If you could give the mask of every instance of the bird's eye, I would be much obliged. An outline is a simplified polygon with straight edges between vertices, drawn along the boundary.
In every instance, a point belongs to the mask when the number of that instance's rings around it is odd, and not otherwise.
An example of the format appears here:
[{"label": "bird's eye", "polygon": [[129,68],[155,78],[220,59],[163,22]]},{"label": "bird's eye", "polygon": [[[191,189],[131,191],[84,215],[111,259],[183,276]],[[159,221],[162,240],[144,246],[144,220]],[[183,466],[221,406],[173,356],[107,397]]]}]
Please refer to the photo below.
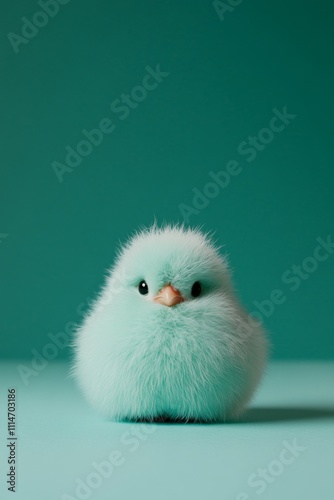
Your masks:
[{"label": "bird's eye", "polygon": [[199,281],[196,281],[193,285],[191,291],[191,296],[195,298],[200,296],[202,289],[201,285]]},{"label": "bird's eye", "polygon": [[148,286],[145,280],[143,280],[139,283],[138,287],[138,290],[140,294],[144,295],[148,294]]}]

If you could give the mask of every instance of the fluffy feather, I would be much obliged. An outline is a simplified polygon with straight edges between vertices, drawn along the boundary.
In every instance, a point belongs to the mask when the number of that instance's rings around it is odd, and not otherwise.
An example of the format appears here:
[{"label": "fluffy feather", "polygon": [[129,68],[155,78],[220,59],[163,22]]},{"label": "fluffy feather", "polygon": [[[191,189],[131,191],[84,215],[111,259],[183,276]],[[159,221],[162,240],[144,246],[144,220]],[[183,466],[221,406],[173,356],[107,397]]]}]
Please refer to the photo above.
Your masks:
[{"label": "fluffy feather", "polygon": [[[122,249],[102,291],[78,331],[75,342],[76,357],[74,371],[85,395],[93,406],[104,415],[114,420],[156,419],[162,416],[173,420],[220,421],[238,418],[258,384],[265,366],[267,343],[261,327],[243,311],[233,293],[228,264],[208,236],[196,230],[172,226],[161,228],[155,226],[136,234]],[[186,300],[182,303],[170,308],[153,302],[153,298],[168,282],[177,288]],[[202,293],[197,299],[190,296],[194,281],[201,281]],[[145,297],[138,292],[138,283],[144,279],[150,289]]]}]

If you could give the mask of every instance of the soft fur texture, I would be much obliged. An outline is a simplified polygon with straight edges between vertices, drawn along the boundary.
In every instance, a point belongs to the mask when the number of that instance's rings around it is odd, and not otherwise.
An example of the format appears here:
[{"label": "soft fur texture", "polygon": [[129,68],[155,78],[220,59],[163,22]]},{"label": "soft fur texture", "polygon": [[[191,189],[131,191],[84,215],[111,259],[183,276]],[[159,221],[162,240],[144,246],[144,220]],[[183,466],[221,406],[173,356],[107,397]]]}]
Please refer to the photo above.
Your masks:
[{"label": "soft fur texture", "polygon": [[[156,225],[135,235],[121,252],[100,295],[77,333],[75,344],[76,358],[74,371],[85,394],[92,405],[104,415],[114,420],[144,420],[165,419],[191,421],[221,421],[238,418],[257,386],[265,366],[267,343],[261,327],[242,310],[233,293],[226,259],[221,256],[209,237],[196,230],[168,226],[160,229]],[[180,291],[185,299],[183,303],[170,307],[155,303],[152,299],[164,285],[169,283]],[[191,297],[191,287],[196,280],[202,283],[202,294],[196,298]],[[140,295],[137,284],[144,279],[150,288],[147,296]]]}]

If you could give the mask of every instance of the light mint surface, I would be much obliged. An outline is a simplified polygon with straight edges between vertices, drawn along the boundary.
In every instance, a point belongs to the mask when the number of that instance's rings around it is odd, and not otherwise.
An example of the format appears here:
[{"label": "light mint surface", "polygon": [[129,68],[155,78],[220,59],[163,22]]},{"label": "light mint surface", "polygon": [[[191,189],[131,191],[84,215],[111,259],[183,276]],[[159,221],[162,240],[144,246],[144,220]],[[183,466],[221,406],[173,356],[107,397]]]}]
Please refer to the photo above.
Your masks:
[{"label": "light mint surface", "polygon": [[[20,500],[61,500],[77,498],[89,498],[93,500],[171,500],[203,500],[241,500],[262,498],[268,500],[307,500],[332,498],[334,484],[334,362],[272,362],[249,410],[240,422],[215,425],[175,425],[167,424],[149,425],[109,422],[102,419],[87,406],[74,382],[69,376],[69,365],[64,363],[51,363],[36,376],[28,378],[28,385],[24,385],[16,367],[21,364],[30,365],[25,361],[1,362],[0,375],[1,441],[0,498]],[[15,386],[17,393],[17,491],[15,495],[7,491],[4,484],[7,471],[6,428],[7,390]],[[93,463],[116,461],[112,472],[105,478],[98,474]],[[76,492],[79,477],[84,482],[96,481],[100,486]],[[265,469],[267,479],[261,478],[259,469]]]}]

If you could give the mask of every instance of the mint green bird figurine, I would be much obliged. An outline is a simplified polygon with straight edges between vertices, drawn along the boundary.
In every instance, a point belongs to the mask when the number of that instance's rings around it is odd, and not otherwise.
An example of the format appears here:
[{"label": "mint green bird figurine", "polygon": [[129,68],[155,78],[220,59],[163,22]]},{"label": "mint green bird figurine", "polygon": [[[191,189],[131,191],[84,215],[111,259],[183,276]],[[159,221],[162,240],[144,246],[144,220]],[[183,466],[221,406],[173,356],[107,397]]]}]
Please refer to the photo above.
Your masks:
[{"label": "mint green bird figurine", "polygon": [[209,236],[197,230],[176,226],[159,227],[155,226],[137,233],[122,249],[102,291],[78,331],[75,340],[75,359],[74,372],[83,391],[92,406],[104,416],[116,421],[219,422],[238,419],[258,385],[264,370],[267,356],[267,341],[261,326],[242,309],[233,292],[227,260],[221,255]]}]

